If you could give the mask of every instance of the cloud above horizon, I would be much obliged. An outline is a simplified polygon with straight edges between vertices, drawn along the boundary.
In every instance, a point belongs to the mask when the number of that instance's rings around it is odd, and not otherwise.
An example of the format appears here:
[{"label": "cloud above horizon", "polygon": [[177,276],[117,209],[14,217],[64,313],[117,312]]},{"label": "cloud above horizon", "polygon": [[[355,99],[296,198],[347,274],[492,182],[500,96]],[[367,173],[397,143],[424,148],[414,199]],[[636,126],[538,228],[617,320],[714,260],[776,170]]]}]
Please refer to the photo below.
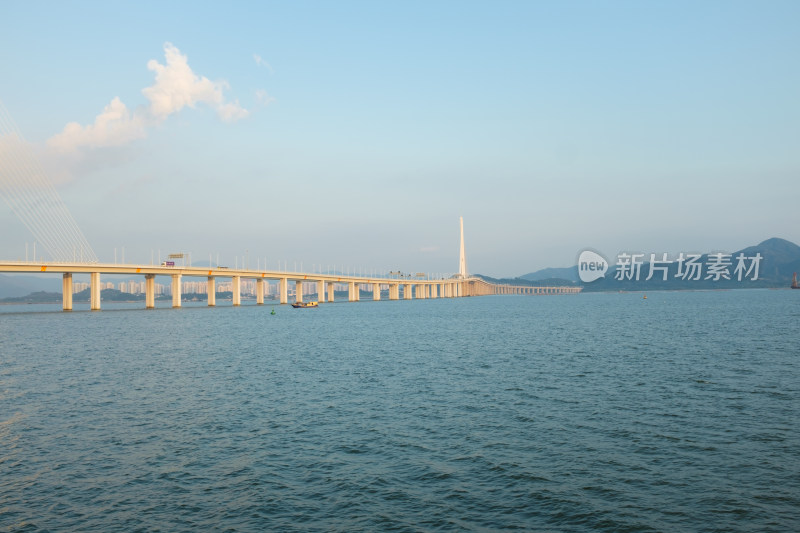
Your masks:
[{"label": "cloud above horizon", "polygon": [[270,64],[263,59],[259,54],[253,54],[253,58],[257,65],[265,67],[269,72],[271,74],[275,73],[274,72]]},{"label": "cloud above horizon", "polygon": [[155,59],[148,61],[147,68],[155,73],[155,83],[141,91],[149,103],[131,112],[119,97],[115,97],[95,119],[94,123],[83,126],[76,122],[68,123],[62,131],[48,140],[46,144],[62,153],[73,153],[83,148],[96,148],[122,145],[147,136],[147,128],[155,126],[186,107],[194,109],[199,104],[204,104],[215,110],[220,119],[226,122],[232,122],[248,117],[251,113],[242,107],[237,100],[227,101],[223,93],[230,87],[226,81],[212,81],[205,77],[195,74],[188,64],[188,57],[168,41],[164,46],[165,64],[161,64]]},{"label": "cloud above horizon", "polygon": [[93,124],[82,126],[76,122],[68,123],[62,132],[54,136],[47,141],[48,145],[62,152],[70,152],[82,146],[93,148],[107,146],[120,146],[134,140],[146,137],[145,119],[140,115],[131,114],[127,106],[116,96],[95,119]]}]

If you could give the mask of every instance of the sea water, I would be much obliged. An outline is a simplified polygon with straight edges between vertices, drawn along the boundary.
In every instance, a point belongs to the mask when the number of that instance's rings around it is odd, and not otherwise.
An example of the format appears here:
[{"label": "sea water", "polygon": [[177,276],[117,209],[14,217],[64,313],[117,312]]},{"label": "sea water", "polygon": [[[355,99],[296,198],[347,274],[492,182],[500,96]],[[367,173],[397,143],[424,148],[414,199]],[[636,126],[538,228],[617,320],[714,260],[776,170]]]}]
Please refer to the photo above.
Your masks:
[{"label": "sea water", "polygon": [[248,305],[144,310],[141,304],[105,304],[101,312],[60,312],[58,306],[4,306],[0,308],[0,530],[19,531],[211,531],[489,531],[509,529],[559,531],[797,531],[800,527],[800,291],[741,290],[712,292],[676,292],[547,296],[508,296],[325,304],[316,309]]}]

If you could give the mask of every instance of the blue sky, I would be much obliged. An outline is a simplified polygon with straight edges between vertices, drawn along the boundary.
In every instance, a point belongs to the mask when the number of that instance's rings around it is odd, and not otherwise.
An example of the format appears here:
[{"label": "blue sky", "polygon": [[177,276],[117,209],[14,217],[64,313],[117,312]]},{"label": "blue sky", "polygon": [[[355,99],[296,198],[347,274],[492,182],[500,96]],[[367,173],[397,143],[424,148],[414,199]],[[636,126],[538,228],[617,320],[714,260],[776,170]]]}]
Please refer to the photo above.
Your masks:
[{"label": "blue sky", "polygon": [[[64,200],[101,260],[113,261],[114,248],[126,250],[126,261],[150,262],[151,251],[191,251],[195,259],[220,256],[223,264],[243,255],[305,265],[343,265],[371,270],[454,272],[458,266],[458,216],[464,216],[469,270],[495,276],[517,276],[543,267],[572,265],[581,249],[591,247],[612,256],[621,250],[660,252],[736,250],[776,235],[800,243],[800,61],[800,5],[796,2],[129,2],[5,2],[0,7],[0,99],[27,140],[37,146]],[[33,238],[4,205],[0,212],[2,257],[16,259]],[[98,117],[121,109],[123,119],[91,131]],[[157,67],[167,71],[159,82]]]}]

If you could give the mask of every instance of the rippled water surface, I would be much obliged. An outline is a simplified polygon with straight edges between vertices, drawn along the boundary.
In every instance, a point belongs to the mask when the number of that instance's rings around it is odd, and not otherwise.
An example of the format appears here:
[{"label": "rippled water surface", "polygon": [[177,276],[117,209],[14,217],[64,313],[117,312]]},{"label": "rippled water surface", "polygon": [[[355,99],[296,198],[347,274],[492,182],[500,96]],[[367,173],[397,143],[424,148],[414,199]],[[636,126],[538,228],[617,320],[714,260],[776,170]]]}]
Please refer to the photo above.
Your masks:
[{"label": "rippled water surface", "polygon": [[384,302],[337,303],[306,310],[250,306],[143,310],[131,305],[95,312],[63,313],[40,306],[0,307],[0,531],[210,530],[355,531],[496,530],[605,531],[796,531],[800,529],[800,334],[799,291],[751,291],[632,294],[586,294],[571,296],[512,296]]}]

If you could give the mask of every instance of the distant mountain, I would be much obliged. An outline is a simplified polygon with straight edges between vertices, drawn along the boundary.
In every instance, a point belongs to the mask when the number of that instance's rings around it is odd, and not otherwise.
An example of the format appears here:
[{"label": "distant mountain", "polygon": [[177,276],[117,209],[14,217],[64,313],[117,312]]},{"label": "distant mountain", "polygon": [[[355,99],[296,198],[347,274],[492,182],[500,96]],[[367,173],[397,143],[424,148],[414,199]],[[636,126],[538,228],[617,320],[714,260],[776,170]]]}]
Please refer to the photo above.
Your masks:
[{"label": "distant mountain", "polygon": [[[617,267],[611,263],[605,277],[589,283],[582,283],[578,274],[578,266],[562,268],[547,268],[512,279],[495,280],[499,283],[518,284],[524,280],[526,284],[547,285],[568,285],[573,283],[583,285],[586,292],[601,291],[684,290],[701,289],[764,288],[789,287],[794,272],[800,272],[800,246],[787,240],[779,238],[771,238],[760,243],[732,253],[729,259],[731,264],[728,269],[730,280],[705,279],[707,275],[708,254],[701,255],[698,262],[704,265],[700,280],[684,279],[678,275],[679,265],[675,261],[667,267],[667,279],[663,280],[663,272],[657,270],[651,280],[646,280],[650,270],[649,260],[641,265],[639,279],[616,279]],[[759,264],[758,280],[752,281],[753,275],[744,276],[740,282],[734,272],[739,254],[743,254],[747,259],[760,254],[762,258]],[[606,257],[610,261],[615,261],[617,257]]]},{"label": "distant mountain", "polygon": [[[639,280],[631,279],[616,279],[617,268],[612,264],[604,277],[593,282],[583,284],[586,292],[603,291],[684,290],[733,289],[738,288],[781,288],[790,286],[793,272],[800,272],[800,246],[781,238],[772,238],[753,246],[731,253],[728,260],[731,264],[728,268],[729,279],[707,279],[709,274],[708,267],[709,261],[713,262],[716,254],[703,254],[698,261],[703,267],[700,279],[683,279],[678,272],[679,266],[677,262],[670,263],[666,269],[667,275],[664,281],[662,272],[656,272],[652,279],[645,280],[651,270],[649,262],[642,263]],[[759,254],[762,258],[758,266],[758,279],[753,281],[754,273],[743,274],[741,282],[734,271],[737,265],[737,258],[741,253],[746,258],[752,258]],[[747,260],[745,265],[750,268],[752,261]]]},{"label": "distant mountain", "polygon": [[521,276],[519,278],[532,281],[539,281],[549,279],[557,279],[568,280],[574,282],[580,282],[577,265],[572,267],[556,268],[547,268]]},{"label": "distant mountain", "polygon": [[494,278],[478,274],[473,275],[490,283],[512,285],[518,286],[541,287],[549,287],[572,286],[578,285],[579,283],[564,279],[558,278],[551,278],[532,280],[520,277],[516,278]]},{"label": "distant mountain", "polygon": [[0,298],[17,297],[25,296],[34,292],[42,291],[51,292],[61,292],[62,282],[60,275],[6,275],[0,274]]}]

